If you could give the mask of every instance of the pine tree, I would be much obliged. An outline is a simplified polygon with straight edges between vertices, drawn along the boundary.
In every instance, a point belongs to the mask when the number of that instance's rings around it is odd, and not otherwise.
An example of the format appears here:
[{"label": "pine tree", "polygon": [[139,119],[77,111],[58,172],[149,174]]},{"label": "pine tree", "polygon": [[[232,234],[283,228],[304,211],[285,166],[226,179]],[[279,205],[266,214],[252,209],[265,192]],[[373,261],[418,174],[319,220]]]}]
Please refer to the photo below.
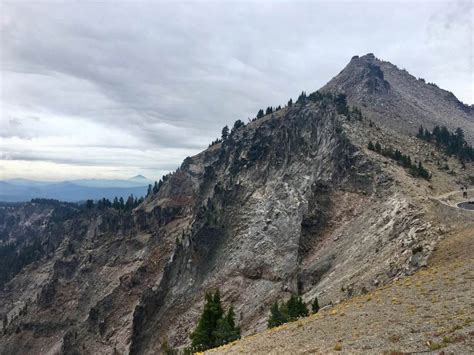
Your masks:
[{"label": "pine tree", "polygon": [[430,140],[431,142],[431,134],[429,130],[425,128],[424,135],[423,134],[423,139],[429,142]]},{"label": "pine tree", "polygon": [[257,114],[256,118],[259,119],[263,117],[264,117],[264,113],[263,109],[260,109]]},{"label": "pine tree", "polygon": [[153,193],[154,194],[158,193],[159,189],[159,186],[157,181],[154,182],[153,191],[152,189]]},{"label": "pine tree", "polygon": [[133,209],[134,205],[134,198],[132,193],[127,199],[127,200],[125,204],[125,208],[126,210],[130,210]]},{"label": "pine tree", "polygon": [[272,306],[270,310],[270,316],[268,322],[268,328],[272,328],[283,324],[287,322],[288,320],[287,316],[282,312],[277,301],[272,305]]},{"label": "pine tree", "polygon": [[88,209],[92,209],[94,206],[94,201],[90,199],[86,201],[86,208]]},{"label": "pine tree", "polygon": [[429,171],[422,165],[421,160],[418,165],[417,170],[418,176],[419,176],[427,180],[429,180],[431,177]]},{"label": "pine tree", "polygon": [[315,297],[313,301],[311,306],[312,308],[312,313],[316,313],[318,312],[320,308],[319,306],[319,302],[317,297]]},{"label": "pine tree", "polygon": [[194,331],[190,335],[193,350],[200,351],[208,349],[236,339],[240,336],[240,330],[235,327],[234,314],[233,308],[229,309],[227,314],[224,318],[224,312],[221,305],[219,290],[216,290],[214,294],[207,292],[205,298],[205,303],[203,312]]},{"label": "pine tree", "polygon": [[295,295],[291,295],[290,299],[288,300],[286,304],[288,317],[289,321],[292,321],[296,319],[297,317],[298,310],[297,309],[297,299]]},{"label": "pine tree", "polygon": [[220,297],[220,293],[219,289],[217,289],[214,294],[213,299],[213,312],[215,319],[215,320],[217,324],[217,320],[222,318],[224,314],[224,311],[221,304]]},{"label": "pine tree", "polygon": [[218,320],[216,329],[214,332],[215,342],[215,346],[218,346],[229,343],[241,338],[240,332],[240,328],[235,326],[235,315],[234,310],[232,305],[228,311],[226,316]]},{"label": "pine tree", "polygon": [[425,135],[424,134],[424,130],[422,125],[420,125],[418,132],[416,136],[416,137],[420,139],[424,139]]},{"label": "pine tree", "polygon": [[193,349],[198,350],[203,350],[211,348],[214,344],[214,338],[212,333],[216,327],[216,321],[213,314],[213,298],[212,293],[208,292],[205,297],[205,303],[204,307],[203,312],[198,322],[196,329],[192,332],[190,336],[192,343]]},{"label": "pine tree", "polygon": [[227,125],[223,127],[221,135],[222,141],[226,141],[228,139],[229,133],[229,128]]},{"label": "pine tree", "polygon": [[291,107],[293,104],[293,102],[291,98],[290,98],[288,102],[288,107]]},{"label": "pine tree", "polygon": [[3,326],[3,333],[6,334],[7,330],[8,322],[8,318],[7,314],[3,314],[3,320],[2,318]]},{"label": "pine tree", "polygon": [[146,195],[147,197],[151,195],[152,193],[152,185],[150,184],[149,183],[147,193]]},{"label": "pine tree", "polygon": [[[237,122],[236,120],[232,129],[232,132],[234,132],[238,130],[240,128],[244,126],[245,126],[244,122],[240,121],[242,120],[237,120]],[[263,110],[262,111],[263,113]]]},{"label": "pine tree", "polygon": [[301,297],[293,295],[292,295],[288,301],[286,305],[287,307],[288,317],[289,321],[293,321],[299,318],[307,316],[309,312]]},{"label": "pine tree", "polygon": [[346,116],[350,115],[349,114],[349,109],[347,105],[346,95],[344,94],[338,94],[334,100],[336,104],[336,110],[338,114],[342,114]]},{"label": "pine tree", "polygon": [[369,141],[368,145],[368,149],[374,151],[375,149],[375,147],[373,143],[371,142],[373,141]]},{"label": "pine tree", "polygon": [[381,153],[382,149],[382,148],[379,142],[377,141],[375,144],[375,150],[377,153]]}]

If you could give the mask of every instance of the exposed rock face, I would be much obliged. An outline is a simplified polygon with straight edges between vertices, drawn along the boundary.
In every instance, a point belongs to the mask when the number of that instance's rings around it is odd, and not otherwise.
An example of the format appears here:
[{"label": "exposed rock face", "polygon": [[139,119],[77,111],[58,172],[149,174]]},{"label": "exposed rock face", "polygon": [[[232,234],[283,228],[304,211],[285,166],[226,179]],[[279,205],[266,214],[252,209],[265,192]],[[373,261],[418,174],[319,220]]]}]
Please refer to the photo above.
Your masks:
[{"label": "exposed rock face", "polygon": [[[0,341],[0,353],[51,352],[92,354],[113,352],[138,354],[159,352],[162,340],[168,339],[172,346],[184,346],[199,314],[205,290],[219,287],[225,304],[233,304],[244,335],[265,329],[268,311],[274,301],[299,292],[308,303],[317,295],[322,307],[356,295],[424,266],[441,233],[424,207],[426,193],[452,177],[445,172],[433,172],[433,183],[411,179],[404,169],[365,148],[369,139],[376,139],[410,153],[415,158],[420,150],[410,137],[389,133],[382,126],[374,127],[371,122],[338,113],[335,101],[328,95],[315,100],[303,100],[233,131],[228,139],[183,162],[182,166],[164,182],[159,191],[132,212],[102,211],[83,211],[54,223],[61,236],[49,256],[27,266],[1,291],[0,311],[8,316],[8,325]],[[359,86],[363,96],[390,95],[396,86],[375,58],[355,58],[350,62],[360,73],[359,79],[349,78],[352,86]],[[424,143],[423,153],[431,158],[440,152]],[[457,180],[467,179],[473,168],[469,166],[457,175]],[[46,238],[48,228],[44,228],[39,237]],[[360,60],[373,62],[367,66]]]},{"label": "exposed rock face", "polygon": [[324,86],[323,90],[338,91],[346,94],[350,103],[361,108],[364,114],[371,119],[399,132],[414,134],[420,125],[431,129],[436,125],[444,125],[453,130],[459,127],[463,128],[470,143],[474,144],[474,111],[471,106],[466,105],[459,101],[451,92],[441,89],[434,84],[427,83],[422,79],[417,79],[406,71],[388,62],[377,59],[372,53],[361,57],[355,56],[343,70],[327,84]]},{"label": "exposed rock face", "polygon": [[[348,183],[348,189],[356,189],[350,183],[351,167],[363,168],[355,154],[356,150],[342,135],[340,123],[332,106],[324,109],[316,104],[297,105],[286,112],[253,124],[231,136],[220,148],[207,153],[206,164],[200,167],[202,171],[200,187],[195,193],[198,197],[196,214],[189,233],[185,235],[164,277],[171,276],[155,293],[142,300],[144,310],[136,313],[137,328],[132,341],[132,352],[139,353],[156,348],[159,338],[153,329],[165,329],[175,318],[187,331],[179,335],[178,344],[186,340],[183,336],[191,329],[189,320],[195,318],[196,309],[189,305],[199,303],[206,287],[221,287],[226,301],[238,305],[237,311],[243,319],[255,318],[255,309],[287,292],[297,292],[298,267],[302,256],[301,249],[311,247],[311,236],[305,235],[305,241],[301,243],[302,222],[315,225],[325,223],[319,215],[312,222],[311,215],[319,206],[316,200],[312,205],[313,211],[308,211],[308,202],[321,192]],[[188,306],[184,314],[177,314],[176,309]],[[257,326],[248,321],[247,330]],[[199,170],[192,162],[190,170]],[[261,323],[260,318],[252,321]]]}]

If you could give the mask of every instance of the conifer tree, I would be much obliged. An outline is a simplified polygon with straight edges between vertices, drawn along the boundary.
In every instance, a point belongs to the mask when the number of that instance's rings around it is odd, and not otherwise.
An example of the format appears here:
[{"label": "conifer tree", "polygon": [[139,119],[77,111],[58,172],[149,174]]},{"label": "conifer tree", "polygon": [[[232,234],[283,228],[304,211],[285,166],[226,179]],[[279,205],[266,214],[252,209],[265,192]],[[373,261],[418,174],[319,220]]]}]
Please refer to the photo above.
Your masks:
[{"label": "conifer tree", "polygon": [[263,109],[260,109],[257,114],[256,118],[259,119],[263,117],[264,117],[264,113]]},{"label": "conifer tree", "polygon": [[374,151],[375,149],[375,147],[373,143],[371,142],[373,141],[369,141],[368,145],[368,149]]},{"label": "conifer tree", "polygon": [[222,141],[226,141],[228,139],[229,133],[229,129],[227,125],[223,127],[221,135]]},{"label": "conifer tree", "polygon": [[431,134],[429,130],[425,128],[424,135],[423,134],[423,139],[429,142],[430,140],[431,142]]},{"label": "conifer tree", "polygon": [[379,153],[381,153],[382,149],[382,148],[379,142],[377,141],[375,144],[375,151]]},{"label": "conifer tree", "polygon": [[205,297],[205,303],[204,307],[203,312],[199,320],[196,329],[192,333],[190,337],[192,342],[193,349],[198,350],[203,350],[211,348],[214,344],[214,337],[212,333],[216,328],[217,321],[214,314],[214,306],[213,304],[214,300],[212,294],[208,292]]},{"label": "conifer tree", "polygon": [[112,206],[114,209],[118,209],[120,208],[120,204],[118,198],[116,197],[115,196]]},{"label": "conifer tree", "polygon": [[287,307],[288,317],[289,321],[293,321],[299,318],[307,316],[309,312],[301,297],[294,295],[292,295],[288,301],[286,305]]},{"label": "conifer tree", "polygon": [[[232,129],[233,132],[237,131],[240,128],[244,126],[245,126],[244,122],[243,122],[239,119],[240,120],[236,120]],[[263,110],[262,111],[263,113]]]},{"label": "conifer tree", "polygon": [[210,292],[206,293],[204,309],[202,314],[195,329],[190,336],[193,350],[197,351],[201,351],[233,341],[240,338],[240,329],[235,326],[235,315],[232,305],[225,315],[221,303],[219,290],[216,290],[214,294]]},{"label": "conifer tree", "polygon": [[94,206],[94,201],[90,199],[86,201],[86,208],[88,209],[92,209]]},{"label": "conifer tree", "polygon": [[2,318],[3,326],[3,333],[6,334],[7,330],[8,322],[8,318],[7,314],[3,314],[3,320]]},{"label": "conifer tree", "polygon": [[281,310],[277,301],[272,305],[272,306],[270,310],[270,316],[268,322],[268,328],[271,328],[276,327],[285,323],[288,321],[287,317]]},{"label": "conifer tree", "polygon": [[216,329],[214,332],[215,342],[215,346],[218,346],[240,339],[240,328],[235,326],[235,315],[234,310],[232,305],[228,311],[225,317],[218,320]]},{"label": "conifer tree", "polygon": [[293,103],[292,99],[290,98],[288,102],[288,107],[291,107]]},{"label": "conifer tree", "polygon": [[424,139],[425,135],[424,134],[424,130],[422,125],[420,125],[418,132],[416,136],[417,138]]},{"label": "conifer tree", "polygon": [[316,313],[318,312],[320,308],[319,306],[319,302],[317,297],[315,297],[313,301],[311,306],[312,308],[312,313]]}]

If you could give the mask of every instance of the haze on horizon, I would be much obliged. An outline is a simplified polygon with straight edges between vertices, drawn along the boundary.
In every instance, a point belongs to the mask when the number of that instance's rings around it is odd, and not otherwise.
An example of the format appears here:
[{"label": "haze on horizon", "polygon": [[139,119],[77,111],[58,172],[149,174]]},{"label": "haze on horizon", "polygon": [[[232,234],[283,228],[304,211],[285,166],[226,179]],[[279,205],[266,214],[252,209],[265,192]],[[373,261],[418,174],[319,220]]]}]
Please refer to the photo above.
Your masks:
[{"label": "haze on horizon", "polygon": [[364,2],[232,2],[190,2],[182,3],[160,2],[49,2],[1,1],[0,22],[1,44],[0,179],[23,178],[42,180],[64,180],[82,178],[127,178],[139,174],[154,179],[177,168],[185,157],[198,153],[220,134],[222,127],[240,119],[244,121],[255,116],[258,109],[285,104],[290,97],[295,98],[303,90],[311,92],[321,87],[341,70],[353,55],[363,55],[369,52],[453,93],[466,104],[474,104],[472,1]]}]

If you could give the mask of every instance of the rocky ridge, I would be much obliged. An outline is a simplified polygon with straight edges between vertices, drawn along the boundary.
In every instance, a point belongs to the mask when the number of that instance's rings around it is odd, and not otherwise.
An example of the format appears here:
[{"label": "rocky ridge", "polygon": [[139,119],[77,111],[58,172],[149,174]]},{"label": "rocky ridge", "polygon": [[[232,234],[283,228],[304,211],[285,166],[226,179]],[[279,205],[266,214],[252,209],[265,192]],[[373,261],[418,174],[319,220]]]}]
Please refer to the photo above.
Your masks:
[{"label": "rocky ridge", "polygon": [[[184,346],[199,314],[205,290],[220,287],[225,305],[233,304],[244,335],[265,330],[269,306],[276,300],[299,292],[308,303],[316,294],[323,306],[336,304],[347,298],[363,294],[423,267],[439,241],[452,226],[438,217],[445,211],[428,197],[449,191],[455,183],[466,183],[473,175],[472,163],[463,169],[455,159],[447,157],[434,146],[385,126],[381,120],[341,113],[333,96],[322,96],[316,99],[303,99],[294,104],[233,131],[228,139],[183,162],[180,168],[165,181],[159,190],[131,213],[95,211],[77,216],[63,223],[64,237],[50,257],[29,265],[2,290],[0,311],[8,316],[8,325],[0,341],[0,351],[7,353],[41,352],[82,353],[156,353],[166,338],[172,346]],[[393,161],[366,149],[369,140],[379,140],[423,162],[434,175],[430,182],[413,178]],[[438,168],[438,160],[447,161],[456,174]],[[375,83],[374,89],[384,90]]]},{"label": "rocky ridge", "polygon": [[372,53],[362,56],[354,56],[346,67],[323,87],[323,91],[335,91],[345,93],[350,104],[361,108],[364,115],[370,119],[396,131],[411,135],[415,134],[420,125],[432,130],[435,125],[446,126],[453,131],[459,127],[463,128],[470,143],[474,144],[474,108],[459,101],[451,92],[442,89],[432,83],[426,83],[424,79],[415,77],[406,71],[389,62],[376,58]]}]

